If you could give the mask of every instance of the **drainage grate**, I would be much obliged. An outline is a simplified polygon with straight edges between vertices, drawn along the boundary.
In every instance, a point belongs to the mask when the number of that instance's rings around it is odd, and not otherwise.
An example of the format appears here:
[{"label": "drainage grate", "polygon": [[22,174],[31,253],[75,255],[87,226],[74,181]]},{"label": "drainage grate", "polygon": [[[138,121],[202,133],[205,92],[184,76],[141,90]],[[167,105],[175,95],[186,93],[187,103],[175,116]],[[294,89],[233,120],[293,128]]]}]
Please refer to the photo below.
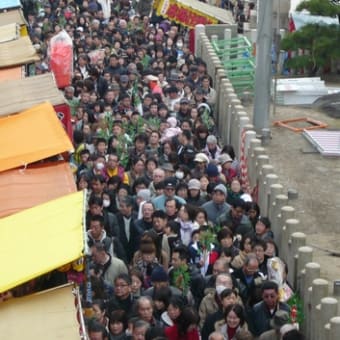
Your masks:
[{"label": "drainage grate", "polygon": [[336,130],[332,131],[322,130],[316,130],[310,131],[304,130],[303,134],[310,143],[324,156],[340,156],[340,131]]}]

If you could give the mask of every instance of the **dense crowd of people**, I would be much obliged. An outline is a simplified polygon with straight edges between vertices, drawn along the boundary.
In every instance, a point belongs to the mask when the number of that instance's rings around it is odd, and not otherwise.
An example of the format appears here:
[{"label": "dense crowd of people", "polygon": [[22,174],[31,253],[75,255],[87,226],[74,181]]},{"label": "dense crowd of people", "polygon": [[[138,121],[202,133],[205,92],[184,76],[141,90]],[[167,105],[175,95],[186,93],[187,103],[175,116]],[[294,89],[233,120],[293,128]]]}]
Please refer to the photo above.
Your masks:
[{"label": "dense crowd of people", "polygon": [[[188,29],[156,15],[152,7],[152,1],[106,0],[49,0],[37,8],[34,2],[24,2],[30,36],[41,58],[31,73],[37,74],[48,72],[48,46],[51,38],[64,29],[74,41],[74,66],[71,84],[63,90],[72,111],[74,152],[70,158],[79,191],[87,188],[86,241],[89,249],[85,282],[82,286],[84,312],[89,340],[146,339],[194,340],[243,339],[303,339],[292,318],[287,301],[293,292],[286,280],[288,267],[280,258],[269,219],[263,216],[240,177],[240,165],[232,145],[220,145],[214,118],[217,95],[205,61],[195,56],[188,46]],[[244,9],[243,3],[224,2],[221,7]],[[282,272],[273,277],[270,264],[273,258]]]}]

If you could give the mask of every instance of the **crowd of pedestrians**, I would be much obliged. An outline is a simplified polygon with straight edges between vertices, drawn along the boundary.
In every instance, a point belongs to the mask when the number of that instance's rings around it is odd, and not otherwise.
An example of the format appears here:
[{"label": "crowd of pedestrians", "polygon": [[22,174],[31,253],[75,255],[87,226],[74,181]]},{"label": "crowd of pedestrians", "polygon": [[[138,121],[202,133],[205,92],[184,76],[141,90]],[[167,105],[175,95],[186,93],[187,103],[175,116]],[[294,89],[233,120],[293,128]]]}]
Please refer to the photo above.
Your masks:
[{"label": "crowd of pedestrians", "polygon": [[72,39],[74,46],[74,65],[71,84],[63,90],[72,111],[74,152],[70,158],[79,190],[88,189],[86,219],[88,254],[86,282],[82,286],[84,312],[89,340],[139,339],[204,339],[304,339],[293,323],[287,300],[293,293],[286,279],[288,267],[279,259],[282,266],[281,281],[272,282],[269,261],[279,255],[269,219],[263,216],[240,179],[240,165],[232,145],[220,145],[214,118],[217,95],[205,61],[196,57],[188,47],[188,29],[156,15],[151,1],[107,0],[49,0],[36,7],[36,2],[24,2],[30,36],[42,59],[31,72],[38,74],[48,71],[48,47],[51,37],[64,29]]}]

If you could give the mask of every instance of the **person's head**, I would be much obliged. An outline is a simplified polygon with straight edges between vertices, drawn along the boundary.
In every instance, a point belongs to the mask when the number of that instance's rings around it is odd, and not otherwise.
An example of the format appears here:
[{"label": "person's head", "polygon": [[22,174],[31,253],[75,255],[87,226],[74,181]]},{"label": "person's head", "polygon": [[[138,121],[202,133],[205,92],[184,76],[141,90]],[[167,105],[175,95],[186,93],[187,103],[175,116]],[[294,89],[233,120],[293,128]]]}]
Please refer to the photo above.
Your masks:
[{"label": "person's head", "polygon": [[207,225],[208,218],[206,210],[200,207],[199,206],[196,210],[195,220],[199,225],[200,227],[203,226]]},{"label": "person's head", "polygon": [[104,264],[107,256],[106,250],[104,244],[100,242],[96,242],[91,248],[91,252],[93,261],[95,264]]},{"label": "person's head", "polygon": [[276,308],[277,304],[279,301],[279,296],[278,285],[276,282],[270,281],[265,281],[262,285],[261,289],[262,299],[268,309],[272,309]]},{"label": "person's head", "polygon": [[165,228],[165,232],[168,236],[172,234],[173,235],[179,235],[180,233],[180,223],[173,220],[168,220]]},{"label": "person's head", "polygon": [[165,200],[165,209],[167,216],[172,217],[176,217],[179,210],[180,206],[180,203],[174,197],[170,197]]},{"label": "person's head", "polygon": [[95,320],[91,320],[91,321],[88,325],[88,332],[89,340],[103,340],[107,339],[107,333],[105,328],[102,324]]},{"label": "person's head", "polygon": [[103,203],[103,202],[102,198],[98,196],[92,195],[89,200],[89,210],[92,216],[93,215],[102,215]]},{"label": "person's head", "polygon": [[183,265],[187,265],[188,259],[189,259],[189,255],[187,247],[183,245],[176,247],[173,251],[171,260],[173,268],[176,269]]},{"label": "person's head", "polygon": [[148,201],[144,203],[142,207],[142,213],[143,219],[147,221],[151,221],[152,219],[152,215],[155,210],[153,203],[150,201]]},{"label": "person's head", "polygon": [[131,278],[128,274],[124,273],[122,273],[117,276],[114,281],[115,295],[118,299],[125,299],[130,295],[131,291]]},{"label": "person's head", "polygon": [[236,199],[233,200],[231,207],[231,214],[233,218],[239,220],[243,217],[245,210],[245,202],[241,199],[236,198]]},{"label": "person's head", "polygon": [[223,227],[217,234],[217,239],[220,244],[222,248],[228,248],[232,247],[233,243],[233,232],[227,227]]},{"label": "person's head", "polygon": [[153,298],[154,302],[154,306],[157,311],[161,312],[166,311],[169,305],[169,301],[172,293],[171,294],[171,290],[168,286],[166,287],[160,287],[159,289],[155,290]]},{"label": "person's head", "polygon": [[255,228],[256,233],[258,236],[262,236],[263,235],[271,229],[271,223],[268,217],[265,217],[261,216],[256,223]]},{"label": "person's head", "polygon": [[177,319],[178,331],[179,335],[185,336],[189,329],[193,327],[197,327],[197,325],[199,321],[199,317],[197,312],[194,308],[190,306],[185,306],[182,311],[180,318]]},{"label": "person's head", "polygon": [[254,340],[254,337],[250,331],[244,329],[240,329],[235,335],[235,340]]},{"label": "person's head", "polygon": [[155,185],[155,183],[159,183],[163,181],[164,181],[165,177],[165,172],[164,170],[160,168],[156,168],[153,172],[152,177],[152,179]]},{"label": "person's head", "polygon": [[252,234],[244,234],[242,237],[240,244],[240,250],[245,252],[248,253],[252,252],[253,247],[254,243],[254,238]]},{"label": "person's head", "polygon": [[107,163],[107,167],[109,170],[113,170],[116,169],[119,164],[119,158],[117,154],[109,154],[108,157]]},{"label": "person's head", "polygon": [[143,319],[137,319],[139,318],[135,319],[132,325],[132,336],[133,340],[145,340],[145,335],[150,326],[149,322],[144,321]]},{"label": "person's head", "polygon": [[105,304],[103,300],[99,299],[95,299],[92,303],[92,308],[94,315],[95,320],[103,324],[105,319],[105,312],[106,314],[105,308]]},{"label": "person's head", "polygon": [[153,270],[151,274],[151,278],[150,278],[152,285],[155,289],[155,291],[163,287],[168,287],[169,285],[169,277],[167,273],[162,266],[156,266]]},{"label": "person's head", "polygon": [[247,276],[253,276],[258,272],[259,266],[259,262],[255,254],[251,253],[248,253],[245,259],[245,261],[243,267],[244,274]]},{"label": "person's head", "polygon": [[278,256],[278,249],[277,245],[273,239],[269,238],[265,240],[266,246],[266,248],[265,255],[269,257],[269,258],[273,257]]},{"label": "person's head", "polygon": [[266,244],[264,240],[259,239],[257,240],[256,240],[254,245],[253,248],[253,254],[254,252],[260,264],[264,261],[265,258]]},{"label": "person's head", "polygon": [[305,340],[305,337],[299,330],[295,329],[294,329],[289,331],[282,336],[282,340]]},{"label": "person's head", "polygon": [[180,317],[183,310],[185,306],[185,301],[183,297],[178,295],[175,295],[170,298],[167,310],[169,316],[172,321],[175,321]]},{"label": "person's head", "polygon": [[227,191],[226,187],[222,184],[219,184],[214,187],[212,195],[212,199],[215,204],[224,204],[227,196]]},{"label": "person's head", "polygon": [[140,319],[144,321],[149,323],[152,321],[153,317],[153,304],[152,299],[148,296],[141,296],[137,301],[137,313]]},{"label": "person's head", "polygon": [[183,205],[182,206],[179,210],[179,214],[178,215],[181,220],[185,222],[190,221],[194,222],[193,221],[195,220],[196,210],[194,206],[187,204]]},{"label": "person's head", "polygon": [[96,240],[100,239],[101,235],[102,236],[104,228],[104,220],[103,216],[99,215],[94,215],[90,217],[90,225],[89,225],[92,238]]},{"label": "person's head", "polygon": [[91,180],[91,184],[92,192],[96,195],[101,195],[105,187],[105,178],[101,175],[95,175]]},{"label": "person's head", "polygon": [[226,273],[222,273],[218,275],[217,274],[215,285],[216,292],[219,296],[223,290],[227,288],[231,289],[233,288],[233,284],[232,279],[230,274]]},{"label": "person's head", "polygon": [[130,216],[132,212],[133,206],[133,200],[131,196],[123,196],[125,197],[121,197],[119,201],[120,201],[119,210],[124,216]]},{"label": "person's head", "polygon": [[127,327],[127,316],[125,311],[120,309],[111,312],[109,316],[109,330],[111,334],[115,336],[119,335],[123,333]]},{"label": "person's head", "polygon": [[174,197],[175,193],[176,183],[177,182],[175,177],[169,177],[164,180],[164,193],[166,197]]},{"label": "person's head", "polygon": [[245,213],[249,218],[252,221],[257,221],[260,215],[260,209],[257,203],[255,202],[246,202],[246,206]]},{"label": "person's head", "polygon": [[245,317],[244,310],[242,306],[238,304],[232,304],[234,305],[230,305],[225,309],[224,316],[225,321],[228,327],[233,328],[241,327],[244,325],[245,321]]},{"label": "person's head", "polygon": [[129,273],[130,273],[131,283],[131,290],[132,294],[139,294],[142,286],[143,284],[143,280],[144,280],[142,272],[137,268],[132,268]]},{"label": "person's head", "polygon": [[225,288],[220,294],[220,300],[222,304],[222,306],[224,310],[230,305],[236,304],[237,302],[238,295],[236,290],[228,288]]},{"label": "person's head", "polygon": [[156,247],[154,243],[146,242],[141,242],[139,250],[140,250],[141,257],[145,265],[150,264],[154,262],[156,258]]},{"label": "person's head", "polygon": [[219,258],[220,259],[217,259],[213,265],[213,274],[216,278],[219,274],[228,274],[229,272],[229,267],[228,262],[223,259]]},{"label": "person's head", "polygon": [[161,210],[155,210],[152,215],[152,219],[153,229],[157,232],[164,232],[165,227],[167,222],[167,216],[165,212]]},{"label": "person's head", "polygon": [[215,331],[213,332],[209,335],[208,340],[224,340],[224,336],[223,333],[219,332],[220,331]]}]

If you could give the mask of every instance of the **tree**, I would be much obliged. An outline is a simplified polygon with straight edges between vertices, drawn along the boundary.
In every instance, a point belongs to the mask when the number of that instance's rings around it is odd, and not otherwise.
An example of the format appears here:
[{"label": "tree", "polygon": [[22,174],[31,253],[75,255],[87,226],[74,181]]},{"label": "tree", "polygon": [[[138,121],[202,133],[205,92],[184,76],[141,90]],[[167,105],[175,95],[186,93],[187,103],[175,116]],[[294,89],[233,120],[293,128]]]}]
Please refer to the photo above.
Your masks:
[{"label": "tree", "polygon": [[[281,40],[281,49],[288,51],[295,51],[302,50],[305,52],[301,55],[297,54],[286,61],[286,67],[296,69],[306,69],[308,74],[312,76],[319,72],[323,72],[325,69],[330,67],[332,61],[340,58],[340,25],[313,24],[307,24],[297,31],[289,33]],[[340,13],[340,7],[335,0],[332,2],[328,0],[312,0],[308,1],[304,1],[297,7],[297,11],[308,10],[311,15],[315,15],[333,17],[339,17]]]}]

